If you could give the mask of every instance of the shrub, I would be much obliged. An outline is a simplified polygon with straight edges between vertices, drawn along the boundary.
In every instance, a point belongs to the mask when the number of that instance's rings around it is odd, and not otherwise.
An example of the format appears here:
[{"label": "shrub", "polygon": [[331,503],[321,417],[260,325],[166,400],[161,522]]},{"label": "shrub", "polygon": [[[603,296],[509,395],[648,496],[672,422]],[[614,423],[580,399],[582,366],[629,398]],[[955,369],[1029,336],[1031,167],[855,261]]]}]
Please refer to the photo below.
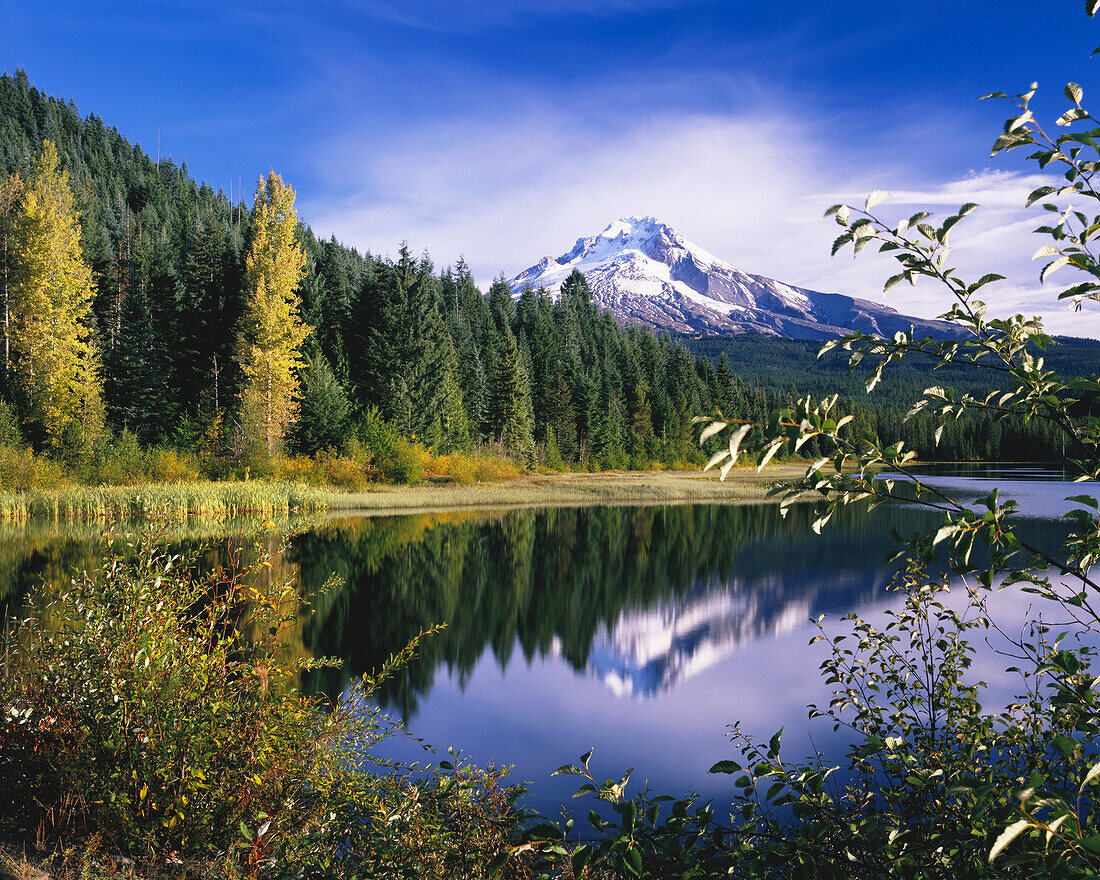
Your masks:
[{"label": "shrub", "polygon": [[387,459],[393,456],[401,439],[401,435],[395,426],[384,419],[379,409],[370,405],[356,426],[355,436],[364,449],[369,451],[370,455],[376,459]]},{"label": "shrub", "polygon": [[381,463],[383,476],[399,484],[415,484],[422,481],[426,468],[431,458],[430,453],[420,444],[414,441],[409,441],[399,437],[391,455],[383,458]]},{"label": "shrub", "polygon": [[492,453],[477,453],[471,454],[457,452],[437,457],[427,461],[425,476],[445,480],[462,485],[467,485],[477,482],[497,482],[516,478],[524,472],[522,466],[515,459]]},{"label": "shrub", "polygon": [[57,489],[69,485],[70,481],[63,467],[55,461],[44,456],[35,455],[29,446],[14,446],[0,445],[0,491],[21,493],[41,489]]},{"label": "shrub", "polygon": [[375,675],[354,683],[336,705],[296,690],[301,671],[339,663],[294,656],[286,641],[297,623],[302,601],[290,580],[276,578],[270,556],[247,564],[244,550],[233,550],[224,564],[201,570],[197,556],[183,559],[163,553],[155,536],[129,543],[111,542],[101,569],[52,597],[43,616],[23,622],[8,647],[9,676],[4,682],[0,758],[5,787],[24,808],[23,822],[39,822],[48,838],[63,836],[163,865],[166,858],[203,859],[223,871],[284,876],[370,876],[391,871],[407,877],[421,866],[441,866],[439,876],[485,876],[485,864],[502,855],[523,814],[514,806],[519,790],[503,786],[501,772],[480,772],[454,761],[417,776],[399,765],[379,764],[373,749],[394,729],[369,699],[374,687],[411,657],[416,640]]}]

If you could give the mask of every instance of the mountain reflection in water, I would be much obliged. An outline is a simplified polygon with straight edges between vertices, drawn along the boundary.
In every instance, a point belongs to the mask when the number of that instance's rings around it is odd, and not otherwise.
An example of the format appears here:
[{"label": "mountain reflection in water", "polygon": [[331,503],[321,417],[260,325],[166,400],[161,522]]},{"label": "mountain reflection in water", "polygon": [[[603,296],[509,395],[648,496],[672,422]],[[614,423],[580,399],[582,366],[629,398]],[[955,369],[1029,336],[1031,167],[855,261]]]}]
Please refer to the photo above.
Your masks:
[{"label": "mountain reflection in water", "polygon": [[[840,510],[823,537],[811,532],[812,508],[795,506],[784,520],[775,506],[696,505],[675,507],[618,507],[515,511],[502,514],[427,515],[346,520],[332,523],[296,540],[292,554],[305,587],[316,588],[335,570],[345,579],[342,587],[319,600],[303,638],[314,654],[331,654],[347,660],[346,674],[359,674],[375,667],[419,632],[435,623],[447,623],[445,632],[423,643],[419,658],[381,693],[382,702],[412,718],[441,667],[464,683],[487,648],[504,671],[517,651],[527,660],[560,656],[576,671],[599,677],[614,694],[650,697],[714,664],[747,641],[793,630],[820,614],[842,613],[882,601],[890,572],[884,560],[893,545],[890,530],[911,531],[929,522],[927,513],[899,508],[891,517],[867,517],[858,509]],[[338,691],[343,680],[331,677],[314,685]]]}]

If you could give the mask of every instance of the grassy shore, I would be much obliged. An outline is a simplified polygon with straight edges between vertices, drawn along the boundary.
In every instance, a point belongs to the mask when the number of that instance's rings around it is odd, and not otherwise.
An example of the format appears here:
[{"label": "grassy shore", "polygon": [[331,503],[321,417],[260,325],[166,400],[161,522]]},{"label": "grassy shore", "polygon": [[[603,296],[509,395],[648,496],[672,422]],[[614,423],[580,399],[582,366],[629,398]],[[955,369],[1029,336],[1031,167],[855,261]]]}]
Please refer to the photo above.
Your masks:
[{"label": "grassy shore", "polygon": [[745,504],[768,501],[767,490],[775,482],[796,478],[806,471],[804,463],[770,465],[762,474],[750,467],[733,469],[723,482],[716,472],[687,471],[677,472],[634,472],[572,473],[531,475],[508,481],[470,485],[385,486],[365,492],[334,494],[327,500],[330,512],[390,513],[482,508],[705,503]]},{"label": "grassy shore", "polygon": [[715,473],[695,471],[534,474],[504,481],[470,484],[425,484],[409,486],[377,486],[365,491],[350,492],[286,482],[203,482],[67,488],[0,493],[0,520],[44,519],[65,521],[162,517],[181,519],[193,516],[236,517],[248,515],[270,517],[322,511],[371,514],[483,508],[695,503],[755,503],[767,500],[767,488],[775,482],[799,476],[805,465],[777,464],[759,474],[751,467],[733,469],[723,483]]}]

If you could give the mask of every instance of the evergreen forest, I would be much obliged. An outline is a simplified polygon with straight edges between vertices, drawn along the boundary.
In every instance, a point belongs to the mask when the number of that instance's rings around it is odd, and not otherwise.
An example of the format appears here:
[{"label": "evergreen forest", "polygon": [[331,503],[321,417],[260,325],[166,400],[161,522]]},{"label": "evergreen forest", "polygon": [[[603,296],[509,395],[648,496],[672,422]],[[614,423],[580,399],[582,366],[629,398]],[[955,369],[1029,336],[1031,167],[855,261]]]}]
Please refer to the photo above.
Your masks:
[{"label": "evergreen forest", "polygon": [[[21,70],[0,78],[0,280],[4,366],[0,381],[0,443],[43,450],[60,461],[87,461],[122,447],[149,470],[148,449],[190,454],[207,477],[273,474],[288,454],[324,460],[331,483],[364,477],[416,481],[432,456],[468,453],[511,459],[520,467],[644,468],[701,462],[692,417],[717,411],[733,419],[766,420],[769,412],[829,384],[862,430],[905,442],[923,458],[951,460],[994,458],[1050,460],[1060,456],[1054,435],[1015,419],[987,423],[964,418],[948,426],[936,445],[931,419],[904,421],[900,404],[929,383],[920,364],[868,397],[861,376],[836,362],[816,363],[808,344],[762,337],[683,339],[620,323],[595,307],[584,276],[575,271],[555,301],[543,290],[526,289],[515,299],[502,274],[482,293],[463,260],[442,270],[404,243],[393,260],[318,238],[293,212],[293,191],[273,173],[260,182],[253,205],[192,179],[185,164],[149,156],[94,114],[82,118],[74,105],[41,93]],[[70,260],[75,267],[68,301],[54,302],[29,281],[33,260]],[[28,214],[37,202],[56,197],[78,221],[66,232]],[[1068,368],[1091,373],[1099,348],[1069,343]],[[951,378],[967,389],[977,380],[957,369]],[[72,327],[66,338],[48,335],[59,322]]]}]

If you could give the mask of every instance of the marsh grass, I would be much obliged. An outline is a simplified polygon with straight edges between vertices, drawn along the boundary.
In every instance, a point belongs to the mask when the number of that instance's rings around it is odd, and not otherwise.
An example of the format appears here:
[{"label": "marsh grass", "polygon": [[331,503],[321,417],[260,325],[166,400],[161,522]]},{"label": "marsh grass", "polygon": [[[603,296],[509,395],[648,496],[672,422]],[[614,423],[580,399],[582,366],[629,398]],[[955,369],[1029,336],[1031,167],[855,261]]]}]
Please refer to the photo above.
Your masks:
[{"label": "marsh grass", "polygon": [[380,487],[371,491],[334,494],[327,499],[330,511],[374,513],[521,507],[559,507],[601,505],[716,503],[727,504],[761,503],[768,500],[768,490],[776,481],[790,478],[804,471],[804,465],[782,463],[770,466],[761,474],[753,468],[734,468],[723,483],[716,475],[693,472],[627,472],[540,474],[477,484],[459,483]]},{"label": "marsh grass", "polygon": [[229,517],[255,515],[272,517],[296,512],[324,510],[333,494],[320,488],[292,483],[255,481],[234,482],[154,483],[142,485],[35,489],[24,492],[0,492],[0,521],[36,518],[57,520],[166,518],[181,519],[190,516]]}]

